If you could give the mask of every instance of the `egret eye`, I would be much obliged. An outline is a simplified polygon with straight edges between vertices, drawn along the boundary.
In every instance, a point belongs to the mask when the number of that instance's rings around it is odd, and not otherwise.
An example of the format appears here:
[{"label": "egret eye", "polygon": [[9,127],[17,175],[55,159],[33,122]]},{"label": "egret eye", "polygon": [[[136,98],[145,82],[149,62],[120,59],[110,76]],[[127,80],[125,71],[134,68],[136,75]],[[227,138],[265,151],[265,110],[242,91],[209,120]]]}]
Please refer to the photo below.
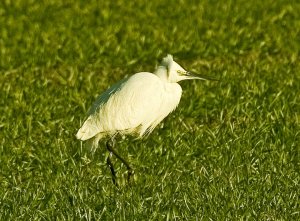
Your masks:
[{"label": "egret eye", "polygon": [[179,70],[177,70],[177,73],[181,75],[185,74],[184,73],[183,71]]}]

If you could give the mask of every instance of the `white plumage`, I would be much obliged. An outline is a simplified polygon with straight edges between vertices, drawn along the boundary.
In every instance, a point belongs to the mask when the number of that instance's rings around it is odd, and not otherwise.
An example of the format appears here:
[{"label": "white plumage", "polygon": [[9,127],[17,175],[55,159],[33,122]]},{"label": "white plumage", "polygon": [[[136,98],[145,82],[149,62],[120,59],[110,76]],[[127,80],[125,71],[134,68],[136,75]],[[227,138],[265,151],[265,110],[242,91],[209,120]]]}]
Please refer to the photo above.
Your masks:
[{"label": "white plumage", "polygon": [[149,133],[171,112],[176,108],[180,100],[182,92],[181,86],[177,82],[187,79],[205,79],[205,78],[186,71],[174,61],[171,55],[167,55],[154,73],[144,72],[135,74],[130,77],[120,81],[107,90],[99,96],[89,111],[87,119],[77,133],[76,137],[81,140],[85,140],[94,139],[94,144],[97,144],[100,139],[107,135],[112,136],[117,133],[126,134],[135,134],[139,136]]}]

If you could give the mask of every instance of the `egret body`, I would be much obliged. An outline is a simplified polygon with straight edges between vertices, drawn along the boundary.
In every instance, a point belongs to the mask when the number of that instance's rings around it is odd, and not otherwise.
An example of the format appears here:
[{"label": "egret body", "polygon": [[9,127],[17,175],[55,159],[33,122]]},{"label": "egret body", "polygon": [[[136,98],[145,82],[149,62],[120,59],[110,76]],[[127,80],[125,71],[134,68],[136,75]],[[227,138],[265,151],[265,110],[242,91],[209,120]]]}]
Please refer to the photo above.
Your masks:
[{"label": "egret body", "polygon": [[[77,132],[76,137],[82,141],[89,140],[93,142],[93,146],[96,147],[100,139],[107,136],[112,137],[117,134],[134,134],[139,137],[149,133],[171,112],[178,106],[182,93],[182,89],[178,82],[183,80],[194,79],[199,79],[204,80],[209,78],[191,73],[185,70],[178,64],[174,61],[172,56],[168,55],[163,59],[161,63],[157,68],[154,73],[144,72],[137,73],[125,79],[120,81],[108,89],[98,97],[88,112],[88,116],[81,128]],[[111,145],[107,144],[107,148],[126,164],[127,168],[131,170],[129,164],[115,152]],[[111,162],[108,162],[114,176],[113,168]]]}]

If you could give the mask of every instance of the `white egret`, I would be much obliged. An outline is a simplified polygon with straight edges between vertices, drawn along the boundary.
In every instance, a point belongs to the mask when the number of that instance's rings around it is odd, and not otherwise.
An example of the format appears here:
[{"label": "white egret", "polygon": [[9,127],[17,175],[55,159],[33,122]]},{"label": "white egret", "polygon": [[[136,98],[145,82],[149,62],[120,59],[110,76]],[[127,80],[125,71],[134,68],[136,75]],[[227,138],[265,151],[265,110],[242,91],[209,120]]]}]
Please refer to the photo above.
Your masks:
[{"label": "white egret", "polygon": [[128,172],[128,180],[133,172],[130,165],[117,153],[113,147],[114,141],[110,142],[116,134],[134,134],[140,137],[151,132],[166,116],[176,108],[179,103],[182,93],[182,89],[178,82],[184,80],[193,79],[210,80],[214,79],[189,72],[185,70],[178,64],[174,61],[172,55],[167,55],[162,61],[154,73],[144,72],[137,73],[125,79],[120,81],[111,87],[98,97],[88,112],[88,116],[81,128],[77,132],[76,137],[83,141],[88,140],[92,141],[93,148],[96,148],[100,139],[109,136],[111,139],[105,144],[110,154],[107,159],[108,164],[112,173],[114,184],[116,178],[114,169],[111,161],[109,157],[112,153],[126,165]]}]

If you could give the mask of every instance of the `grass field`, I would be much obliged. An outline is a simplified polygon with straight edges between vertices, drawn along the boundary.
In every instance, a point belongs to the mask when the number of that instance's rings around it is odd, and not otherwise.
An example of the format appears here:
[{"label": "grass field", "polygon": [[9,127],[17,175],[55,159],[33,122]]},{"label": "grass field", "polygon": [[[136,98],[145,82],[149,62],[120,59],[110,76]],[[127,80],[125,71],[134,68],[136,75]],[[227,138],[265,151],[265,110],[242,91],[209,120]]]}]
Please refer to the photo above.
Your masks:
[{"label": "grass field", "polygon": [[[157,0],[145,2],[141,1],[103,1],[89,0],[67,1],[2,0],[0,7],[0,220],[300,220],[300,65],[299,61],[300,41],[300,3],[292,0],[216,1],[206,0],[200,1],[184,0],[176,2]],[[118,151],[130,161],[135,170],[135,181],[130,185],[126,185],[126,168],[115,160],[120,184],[119,189],[112,184],[110,173],[105,161],[106,153],[103,142],[94,155],[90,154],[75,137],[89,107],[97,96],[110,85],[126,76],[141,71],[153,71],[158,62],[168,53],[173,54],[175,60],[187,69],[219,78],[219,82],[188,81],[181,84],[184,91],[180,106],[149,136],[141,140],[130,138],[118,141]]]}]

